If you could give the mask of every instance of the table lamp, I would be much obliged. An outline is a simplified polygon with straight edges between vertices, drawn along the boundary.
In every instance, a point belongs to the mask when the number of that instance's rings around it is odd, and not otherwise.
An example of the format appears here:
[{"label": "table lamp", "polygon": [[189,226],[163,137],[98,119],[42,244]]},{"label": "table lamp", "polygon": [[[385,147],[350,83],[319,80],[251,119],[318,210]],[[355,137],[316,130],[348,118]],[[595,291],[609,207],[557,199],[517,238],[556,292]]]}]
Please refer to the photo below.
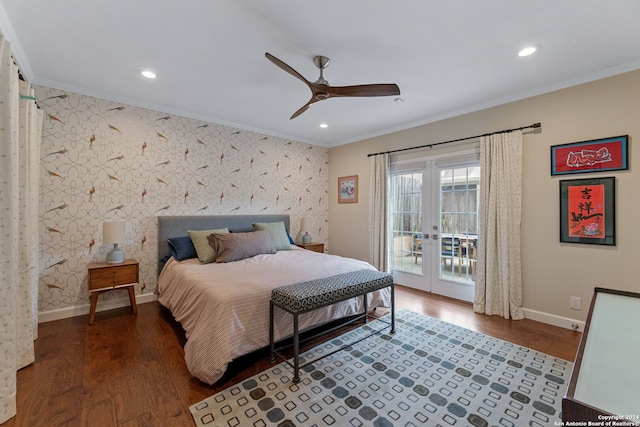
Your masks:
[{"label": "table lamp", "polygon": [[108,251],[106,261],[109,264],[116,264],[123,263],[125,259],[125,252],[118,247],[118,243],[123,243],[126,239],[126,222],[103,222],[103,244],[114,244],[113,250]]},{"label": "table lamp", "polygon": [[311,243],[312,239],[308,232],[311,228],[311,224],[312,220],[311,218],[306,217],[301,219],[301,227],[300,234],[305,233],[302,237],[302,242],[305,243]]}]

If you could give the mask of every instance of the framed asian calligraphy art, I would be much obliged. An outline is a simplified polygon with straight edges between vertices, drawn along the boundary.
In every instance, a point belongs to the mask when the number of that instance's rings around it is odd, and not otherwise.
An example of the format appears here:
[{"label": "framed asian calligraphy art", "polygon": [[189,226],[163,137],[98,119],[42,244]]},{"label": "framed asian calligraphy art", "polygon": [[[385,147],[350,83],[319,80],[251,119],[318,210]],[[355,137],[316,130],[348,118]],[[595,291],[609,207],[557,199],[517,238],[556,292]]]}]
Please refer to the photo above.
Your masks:
[{"label": "framed asian calligraphy art", "polygon": [[560,242],[606,245],[616,246],[615,201],[615,177],[606,177],[602,178],[567,180],[560,181]]},{"label": "framed asian calligraphy art", "polygon": [[580,173],[599,172],[621,170],[626,170],[629,168],[628,159],[628,135],[616,137],[551,146],[551,176]]},{"label": "framed asian calligraphy art", "polygon": [[358,203],[358,175],[352,176],[338,177],[338,203]]}]

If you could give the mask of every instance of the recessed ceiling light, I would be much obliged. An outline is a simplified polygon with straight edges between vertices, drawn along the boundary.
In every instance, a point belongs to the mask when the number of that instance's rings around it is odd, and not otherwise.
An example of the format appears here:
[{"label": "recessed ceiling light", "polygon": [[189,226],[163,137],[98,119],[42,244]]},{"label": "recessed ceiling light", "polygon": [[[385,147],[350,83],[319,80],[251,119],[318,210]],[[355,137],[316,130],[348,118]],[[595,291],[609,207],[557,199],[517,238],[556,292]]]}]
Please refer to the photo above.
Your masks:
[{"label": "recessed ceiling light", "polygon": [[322,123],[318,126],[321,128],[327,128],[328,126],[328,124],[326,123]]},{"label": "recessed ceiling light", "polygon": [[523,57],[529,56],[536,52],[538,50],[539,46],[535,45],[533,46],[529,46],[522,49],[518,52],[518,56]]},{"label": "recessed ceiling light", "polygon": [[147,70],[143,70],[145,71],[141,71],[141,74],[145,77],[151,79],[152,79],[156,78],[156,74],[151,71]]}]

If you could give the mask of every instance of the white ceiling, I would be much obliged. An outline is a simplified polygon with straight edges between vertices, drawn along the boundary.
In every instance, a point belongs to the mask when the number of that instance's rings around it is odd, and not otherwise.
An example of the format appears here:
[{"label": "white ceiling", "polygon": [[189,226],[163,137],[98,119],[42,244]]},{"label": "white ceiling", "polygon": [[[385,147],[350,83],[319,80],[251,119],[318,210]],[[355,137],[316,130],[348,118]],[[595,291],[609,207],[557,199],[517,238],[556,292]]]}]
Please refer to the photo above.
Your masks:
[{"label": "white ceiling", "polygon": [[[320,1],[286,0],[193,0],[178,2],[151,0],[0,0],[0,30],[8,39],[26,78],[33,83],[294,140],[330,147],[423,124],[588,81],[640,68],[640,1],[636,0],[455,0],[328,0]],[[274,55],[314,82],[319,74],[311,58],[321,53],[332,60],[324,75],[331,85],[398,83],[404,103],[393,102],[395,97],[331,99],[317,103],[295,120],[288,118],[311,98],[308,87],[264,58],[265,51]],[[529,43],[541,46],[537,54],[521,59],[515,53]],[[153,69],[159,77],[148,81],[138,74],[143,69]],[[320,130],[321,121],[330,125]]]}]

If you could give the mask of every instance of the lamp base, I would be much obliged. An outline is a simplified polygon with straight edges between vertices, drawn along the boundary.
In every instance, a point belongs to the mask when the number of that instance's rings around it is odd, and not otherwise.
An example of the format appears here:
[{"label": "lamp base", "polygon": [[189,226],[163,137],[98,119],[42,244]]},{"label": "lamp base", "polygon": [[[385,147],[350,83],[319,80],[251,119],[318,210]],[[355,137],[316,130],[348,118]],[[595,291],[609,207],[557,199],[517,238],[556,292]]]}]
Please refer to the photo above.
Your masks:
[{"label": "lamp base", "polygon": [[302,238],[303,243],[311,243],[312,239],[310,235],[309,235],[307,231],[304,236]]},{"label": "lamp base", "polygon": [[118,248],[118,244],[114,244],[114,248],[107,253],[106,263],[111,264],[116,264],[123,263],[125,260],[125,253],[123,249]]}]

